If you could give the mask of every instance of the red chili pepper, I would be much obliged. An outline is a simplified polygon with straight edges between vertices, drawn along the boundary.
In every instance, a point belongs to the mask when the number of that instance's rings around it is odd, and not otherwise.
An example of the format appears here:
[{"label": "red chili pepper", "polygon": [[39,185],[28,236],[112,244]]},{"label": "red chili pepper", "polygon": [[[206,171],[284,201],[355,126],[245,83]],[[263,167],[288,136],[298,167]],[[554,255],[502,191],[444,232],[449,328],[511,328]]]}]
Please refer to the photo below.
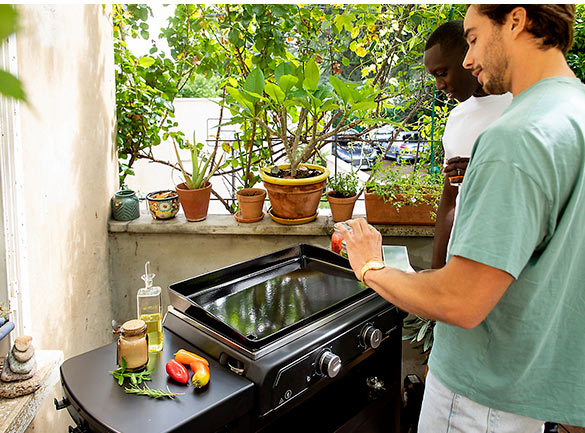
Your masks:
[{"label": "red chili pepper", "polygon": [[207,360],[206,359],[186,350],[182,349],[179,350],[179,351],[175,353],[175,360],[180,363],[185,365],[189,365],[193,362],[196,361],[200,361],[206,364],[207,365],[209,364]]},{"label": "red chili pepper", "polygon": [[176,381],[180,383],[188,383],[189,379],[189,374],[186,368],[181,364],[173,359],[172,359],[167,362],[166,366],[166,370],[169,376]]},{"label": "red chili pepper", "polygon": [[198,360],[191,362],[190,366],[194,373],[192,379],[193,384],[195,388],[201,388],[208,384],[210,377],[210,373],[208,365],[201,361]]}]

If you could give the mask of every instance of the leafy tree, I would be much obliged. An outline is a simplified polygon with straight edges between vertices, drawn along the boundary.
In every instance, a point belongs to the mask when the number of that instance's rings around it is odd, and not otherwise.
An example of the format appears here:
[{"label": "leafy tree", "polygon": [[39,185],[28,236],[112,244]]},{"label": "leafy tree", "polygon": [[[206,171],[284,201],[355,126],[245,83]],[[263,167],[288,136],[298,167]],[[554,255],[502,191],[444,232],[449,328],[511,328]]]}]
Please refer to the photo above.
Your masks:
[{"label": "leafy tree", "polygon": [[[18,100],[26,101],[26,95],[19,79],[10,73],[0,69],[0,94],[17,99]],[[0,4],[0,43],[17,30],[17,23],[18,15],[16,10],[13,5],[5,4]]]},{"label": "leafy tree", "polygon": [[574,30],[574,43],[572,48],[567,55],[567,60],[569,65],[579,79],[585,84],[585,4],[576,4],[576,16]]}]

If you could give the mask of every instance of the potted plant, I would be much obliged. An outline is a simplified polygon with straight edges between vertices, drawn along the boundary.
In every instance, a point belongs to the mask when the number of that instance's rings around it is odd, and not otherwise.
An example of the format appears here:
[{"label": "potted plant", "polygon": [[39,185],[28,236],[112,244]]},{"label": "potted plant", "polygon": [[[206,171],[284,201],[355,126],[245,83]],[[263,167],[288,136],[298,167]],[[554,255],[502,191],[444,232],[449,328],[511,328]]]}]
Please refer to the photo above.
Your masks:
[{"label": "potted plant", "polygon": [[366,217],[369,222],[375,224],[422,225],[434,225],[436,217],[436,211],[443,187],[443,179],[440,173],[429,173],[414,169],[404,174],[403,168],[384,164],[381,160],[373,169],[370,177],[366,183],[365,201],[366,209]]},{"label": "potted plant", "polygon": [[15,328],[14,323],[9,321],[9,310],[4,302],[0,302],[0,360],[7,355],[10,349],[10,339],[8,338],[10,333]]},{"label": "potted plant", "polygon": [[251,223],[259,221],[264,218],[263,207],[266,194],[266,190],[259,188],[250,188],[243,188],[237,191],[236,194],[239,206],[239,211],[234,216],[238,222],[247,223]]},{"label": "potted plant", "polygon": [[[207,215],[212,185],[209,180],[214,173],[219,168],[222,158],[221,156],[218,161],[214,163],[218,147],[216,145],[209,159],[201,156],[202,143],[192,144],[187,141],[185,143],[190,152],[192,165],[192,174],[186,172],[181,161],[177,147],[174,141],[173,142],[179,168],[185,180],[186,181],[176,186],[176,190],[187,221],[203,221]],[[196,143],[194,131],[193,136],[193,143]]]},{"label": "potted plant", "polygon": [[358,196],[359,182],[357,173],[352,171],[348,173],[339,172],[329,179],[328,184],[330,189],[327,194],[327,198],[331,209],[333,219],[335,222],[346,221],[352,217],[354,207]]},{"label": "potted plant", "polygon": [[271,164],[261,169],[260,174],[266,188],[272,208],[271,217],[279,222],[288,223],[308,222],[314,218],[329,172],[328,168],[309,163],[326,144],[333,142],[338,134],[355,127],[377,106],[374,91],[368,86],[359,87],[350,83],[346,83],[332,75],[327,82],[322,79],[319,67],[313,58],[299,65],[292,61],[278,63],[272,76],[266,78],[260,68],[253,69],[241,85],[226,87],[231,98],[228,102],[234,123],[250,122],[258,129],[264,140],[275,149],[282,149],[279,154],[288,160],[287,164]]}]

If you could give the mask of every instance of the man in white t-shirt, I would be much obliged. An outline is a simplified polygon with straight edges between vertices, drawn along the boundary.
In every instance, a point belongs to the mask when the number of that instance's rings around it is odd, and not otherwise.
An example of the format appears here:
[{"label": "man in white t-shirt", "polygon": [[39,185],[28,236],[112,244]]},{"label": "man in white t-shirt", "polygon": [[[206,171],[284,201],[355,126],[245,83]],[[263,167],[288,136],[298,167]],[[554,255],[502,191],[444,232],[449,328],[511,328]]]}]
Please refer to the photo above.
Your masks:
[{"label": "man in white t-shirt", "polygon": [[443,144],[446,164],[444,170],[445,182],[438,210],[433,249],[432,268],[439,268],[445,266],[447,246],[454,220],[459,186],[451,185],[450,178],[462,181],[476,139],[491,123],[499,117],[512,101],[512,95],[508,93],[503,95],[487,95],[469,69],[464,69],[462,65],[468,46],[464,33],[462,21],[449,21],[436,29],[430,36],[425,47],[424,62],[426,70],[435,77],[437,89],[444,92],[448,98],[454,98],[461,103],[450,112],[443,137]]}]

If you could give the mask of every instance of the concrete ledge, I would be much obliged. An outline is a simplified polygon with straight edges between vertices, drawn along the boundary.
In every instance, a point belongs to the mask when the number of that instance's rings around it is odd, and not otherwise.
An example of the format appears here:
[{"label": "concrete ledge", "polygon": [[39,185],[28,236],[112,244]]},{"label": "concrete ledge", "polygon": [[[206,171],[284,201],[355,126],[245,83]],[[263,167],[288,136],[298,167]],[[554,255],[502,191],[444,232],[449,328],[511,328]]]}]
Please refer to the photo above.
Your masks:
[{"label": "concrete ledge", "polygon": [[[185,233],[213,235],[322,235],[329,236],[333,231],[334,220],[329,216],[319,216],[312,222],[299,225],[285,225],[274,222],[267,214],[262,221],[255,223],[238,223],[232,215],[220,215],[214,214],[210,215],[202,222],[188,222],[182,214],[178,214],[174,219],[162,221],[153,220],[149,214],[142,213],[139,219],[131,221],[120,221],[110,220],[108,224],[109,233],[173,234]],[[381,225],[380,225],[374,225],[384,236],[419,237],[434,237],[434,226]],[[354,215],[354,218],[365,217],[365,215]]]}]

